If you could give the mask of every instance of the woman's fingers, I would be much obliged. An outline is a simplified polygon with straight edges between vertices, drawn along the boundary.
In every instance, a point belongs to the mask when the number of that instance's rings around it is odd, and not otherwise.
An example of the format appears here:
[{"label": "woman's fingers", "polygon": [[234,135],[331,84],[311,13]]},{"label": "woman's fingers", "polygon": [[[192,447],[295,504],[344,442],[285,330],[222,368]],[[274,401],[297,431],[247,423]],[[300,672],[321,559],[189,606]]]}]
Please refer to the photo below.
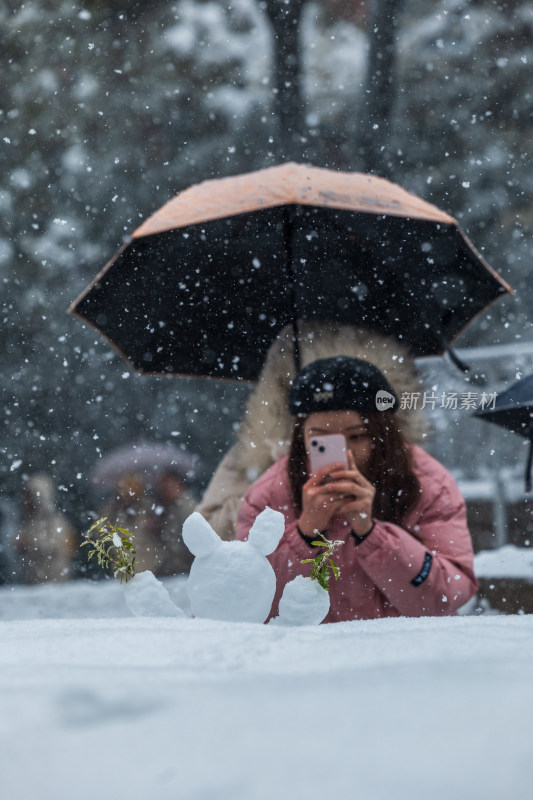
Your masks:
[{"label": "woman's fingers", "polygon": [[319,486],[310,488],[306,494],[310,502],[317,503],[322,507],[331,502],[350,500],[359,500],[369,503],[373,503],[374,490],[371,485],[365,487],[358,484],[353,481],[346,480],[332,482]]},{"label": "woman's fingers", "polygon": [[337,462],[323,467],[318,470],[311,476],[307,482],[313,485],[317,485],[323,482],[335,471],[337,471],[345,469],[345,465],[341,462]]},{"label": "woman's fingers", "polygon": [[343,470],[345,469],[331,472],[331,479],[337,482],[343,480],[350,480],[363,487],[371,487],[372,485],[357,469],[353,470]]},{"label": "woman's fingers", "polygon": [[366,515],[367,511],[368,513],[369,503],[365,500],[358,499],[356,500],[351,499],[344,502],[340,510],[343,514],[347,513],[351,513],[364,512]]},{"label": "woman's fingers", "polygon": [[303,504],[308,507],[317,506],[323,508],[332,503],[338,504],[342,497],[338,492],[330,491],[326,485],[320,485],[318,486],[312,486],[303,492]]},{"label": "woman's fingers", "polygon": [[[302,489],[303,496],[322,491],[327,484],[331,482],[332,466],[320,469],[317,473],[307,480]],[[337,472],[342,468],[342,464],[336,464]]]},{"label": "woman's fingers", "polygon": [[346,499],[347,495],[321,490],[321,491],[308,494],[308,503],[304,503],[304,505],[315,506],[322,508],[331,506],[332,507],[341,505]]},{"label": "woman's fingers", "polygon": [[342,493],[346,495],[359,496],[366,491],[366,488],[352,480],[343,480],[333,481],[324,485],[324,489],[329,492]]},{"label": "woman's fingers", "polygon": [[375,490],[373,486],[357,469],[352,454],[348,452],[348,468],[341,462],[325,466],[309,477],[302,489],[302,515],[300,519],[303,531],[327,528],[330,518],[337,514],[343,515],[354,528],[358,529],[371,516]]}]

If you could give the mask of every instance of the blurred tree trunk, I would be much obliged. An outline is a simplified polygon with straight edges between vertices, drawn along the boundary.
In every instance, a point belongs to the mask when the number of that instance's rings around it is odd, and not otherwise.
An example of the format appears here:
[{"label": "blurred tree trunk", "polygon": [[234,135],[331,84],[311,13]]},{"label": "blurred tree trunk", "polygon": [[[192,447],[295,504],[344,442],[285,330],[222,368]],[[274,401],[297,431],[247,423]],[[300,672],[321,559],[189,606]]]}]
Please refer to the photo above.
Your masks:
[{"label": "blurred tree trunk", "polygon": [[275,144],[279,157],[288,160],[303,161],[305,152],[305,112],[300,80],[302,72],[301,65],[300,38],[299,34],[302,11],[307,0],[267,0],[265,8],[273,30],[273,67],[274,71],[273,88],[274,101],[273,108],[277,120],[278,140]]},{"label": "blurred tree trunk", "polygon": [[[397,91],[396,70],[396,49],[400,17],[405,0],[369,0],[370,5],[369,12],[368,33],[370,43],[365,91],[365,101],[360,123],[360,129],[357,150],[360,155],[360,164],[356,165],[363,171],[390,175],[393,170],[393,163],[389,146],[391,135],[390,121]],[[273,109],[277,122],[277,153],[281,158],[299,161],[305,160],[307,148],[305,110],[301,84],[302,70],[300,39],[301,16],[307,0],[267,0],[264,6],[273,30],[273,92],[274,96]]]},{"label": "blurred tree trunk", "polygon": [[360,141],[358,149],[361,156],[361,169],[365,172],[371,172],[390,177],[393,170],[393,164],[389,147],[392,132],[390,123],[397,93],[396,68],[396,50],[400,17],[405,0],[373,0],[370,11],[368,32],[370,45],[368,60],[364,107],[360,131]]}]

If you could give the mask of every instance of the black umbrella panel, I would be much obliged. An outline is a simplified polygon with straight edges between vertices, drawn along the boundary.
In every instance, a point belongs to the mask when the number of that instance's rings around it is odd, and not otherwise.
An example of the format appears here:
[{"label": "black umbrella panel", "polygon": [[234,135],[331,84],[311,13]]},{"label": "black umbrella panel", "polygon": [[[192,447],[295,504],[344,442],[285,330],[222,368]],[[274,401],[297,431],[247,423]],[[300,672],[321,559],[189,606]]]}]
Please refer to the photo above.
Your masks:
[{"label": "black umbrella panel", "polygon": [[508,289],[480,257],[457,226],[423,220],[356,212],[315,206],[285,205],[223,218],[134,239],[117,254],[73,307],[74,312],[95,326],[140,372],[194,375],[255,380],[271,343],[283,326],[294,319],[329,320],[370,328],[399,339],[417,356],[442,353],[474,316]]}]

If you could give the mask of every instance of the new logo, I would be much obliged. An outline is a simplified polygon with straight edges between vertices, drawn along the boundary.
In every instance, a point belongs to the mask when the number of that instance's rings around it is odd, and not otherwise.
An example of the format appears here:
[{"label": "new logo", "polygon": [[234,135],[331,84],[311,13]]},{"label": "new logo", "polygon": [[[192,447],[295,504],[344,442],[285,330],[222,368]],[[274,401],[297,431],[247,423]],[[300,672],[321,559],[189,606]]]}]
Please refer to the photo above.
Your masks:
[{"label": "new logo", "polygon": [[377,409],[381,411],[388,410],[392,409],[397,401],[394,396],[388,392],[384,390],[379,390],[376,394],[375,400]]}]

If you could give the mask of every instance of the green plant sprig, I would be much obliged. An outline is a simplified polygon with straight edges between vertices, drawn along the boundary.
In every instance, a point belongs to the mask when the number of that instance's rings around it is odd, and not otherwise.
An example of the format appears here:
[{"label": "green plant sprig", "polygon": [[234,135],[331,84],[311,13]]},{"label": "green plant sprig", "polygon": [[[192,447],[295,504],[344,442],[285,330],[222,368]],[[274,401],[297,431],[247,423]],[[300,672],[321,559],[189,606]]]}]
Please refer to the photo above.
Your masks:
[{"label": "green plant sprig", "polygon": [[120,577],[120,584],[124,579],[126,583],[135,576],[136,551],[133,535],[127,530],[107,522],[107,517],[102,517],[93,524],[86,533],[82,534],[85,540],[80,547],[90,546],[94,548],[88,552],[88,561],[96,556],[98,565],[105,569],[111,568],[115,578]]},{"label": "green plant sprig", "polygon": [[340,576],[340,569],[333,559],[332,556],[337,548],[345,543],[341,540],[332,541],[328,539],[319,531],[315,529],[314,533],[321,539],[312,542],[312,546],[326,548],[324,552],[319,553],[314,559],[307,559],[301,560],[300,564],[313,563],[312,571],[310,576],[312,580],[317,580],[321,587],[329,591],[330,572],[332,573],[337,581]]}]

